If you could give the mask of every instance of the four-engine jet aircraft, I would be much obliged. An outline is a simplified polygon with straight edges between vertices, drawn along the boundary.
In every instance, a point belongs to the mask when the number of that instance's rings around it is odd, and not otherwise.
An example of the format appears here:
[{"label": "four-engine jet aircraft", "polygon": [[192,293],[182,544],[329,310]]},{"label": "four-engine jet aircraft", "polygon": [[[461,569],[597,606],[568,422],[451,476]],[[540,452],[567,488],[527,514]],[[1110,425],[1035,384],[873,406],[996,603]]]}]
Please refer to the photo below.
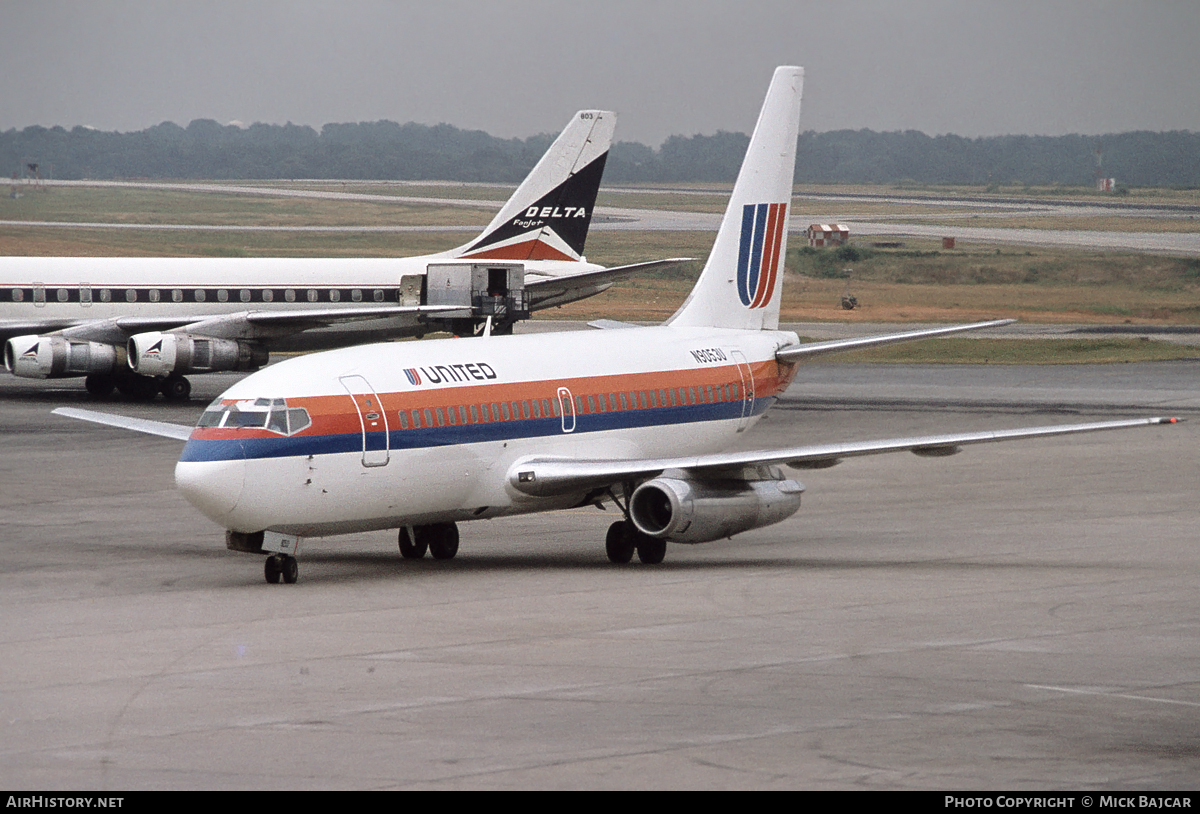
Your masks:
[{"label": "four-engine jet aircraft", "polygon": [[583,506],[611,499],[626,517],[609,528],[605,548],[612,562],[661,562],[667,542],[704,543],[781,521],[798,511],[803,487],[779,468],[822,468],[852,456],[907,450],[931,457],[951,454],[967,444],[1167,423],[1174,419],[1153,418],[739,452],[722,452],[770,407],[796,375],[798,363],[813,356],[1003,324],[1005,320],[807,345],[777,327],[803,72],[799,67],[777,68],[710,257],[688,299],[664,326],[375,345],[337,350],[282,362],[245,378],[212,403],[195,428],[62,408],[56,413],[186,440],[175,482],[192,505],[225,529],[228,547],[270,555],[264,568],[268,582],[295,582],[302,538],[398,527],[401,555],[451,559],[459,549],[458,522]]},{"label": "four-engine jet aircraft", "polygon": [[132,397],[186,399],[191,389],[186,373],[255,369],[266,363],[270,350],[329,348],[445,329],[466,334],[489,318],[501,333],[531,311],[581,299],[603,291],[615,280],[674,260],[605,269],[585,261],[583,250],[615,124],[615,113],[587,109],[578,112],[485,230],[469,243],[441,254],[396,259],[156,258],[0,257],[0,334],[7,369],[18,376],[36,378],[85,376],[88,391],[105,396],[115,387]]}]

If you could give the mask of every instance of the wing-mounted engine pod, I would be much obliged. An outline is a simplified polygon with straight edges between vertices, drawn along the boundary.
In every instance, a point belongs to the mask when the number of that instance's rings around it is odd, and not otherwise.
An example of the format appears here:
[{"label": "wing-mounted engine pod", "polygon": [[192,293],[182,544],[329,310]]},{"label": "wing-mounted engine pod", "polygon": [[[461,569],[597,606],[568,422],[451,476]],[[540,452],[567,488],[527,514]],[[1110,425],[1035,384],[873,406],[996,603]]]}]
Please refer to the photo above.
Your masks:
[{"label": "wing-mounted engine pod", "polygon": [[6,368],[16,376],[41,379],[113,373],[118,363],[118,348],[104,343],[73,341],[61,336],[28,335],[11,338],[5,343],[4,358]]},{"label": "wing-mounted engine pod", "polygon": [[777,469],[764,467],[771,476],[760,479],[741,479],[697,480],[682,478],[660,477],[644,483],[634,491],[629,503],[630,519],[640,531],[652,537],[682,543],[697,544],[725,538],[741,532],[777,523],[799,511],[804,487],[796,481],[783,478]]},{"label": "wing-mounted engine pod", "polygon": [[129,367],[137,373],[148,376],[182,375],[193,372],[238,371],[253,371],[265,365],[269,357],[268,349],[256,343],[235,340],[200,337],[178,333],[147,332],[129,337],[127,345]]}]

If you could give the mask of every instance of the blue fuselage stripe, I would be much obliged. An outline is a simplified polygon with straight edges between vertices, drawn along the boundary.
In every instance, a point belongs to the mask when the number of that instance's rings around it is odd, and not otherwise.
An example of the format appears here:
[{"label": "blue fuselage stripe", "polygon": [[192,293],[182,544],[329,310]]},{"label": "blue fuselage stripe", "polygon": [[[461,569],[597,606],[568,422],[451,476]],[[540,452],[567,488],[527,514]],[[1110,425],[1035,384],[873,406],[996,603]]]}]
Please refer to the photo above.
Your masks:
[{"label": "blue fuselage stripe", "polygon": [[[308,456],[363,452],[363,432],[330,435],[299,435],[288,438],[190,439],[185,445],[180,462],[194,462]],[[388,434],[388,445],[392,451],[397,451],[564,435],[561,417],[544,418],[413,429],[392,429]],[[685,425],[691,423],[742,418],[744,401],[734,401],[575,415],[574,434],[610,431],[643,427]],[[382,432],[368,434],[367,449],[384,450]],[[762,414],[775,400],[772,396],[754,400],[754,415]]]}]

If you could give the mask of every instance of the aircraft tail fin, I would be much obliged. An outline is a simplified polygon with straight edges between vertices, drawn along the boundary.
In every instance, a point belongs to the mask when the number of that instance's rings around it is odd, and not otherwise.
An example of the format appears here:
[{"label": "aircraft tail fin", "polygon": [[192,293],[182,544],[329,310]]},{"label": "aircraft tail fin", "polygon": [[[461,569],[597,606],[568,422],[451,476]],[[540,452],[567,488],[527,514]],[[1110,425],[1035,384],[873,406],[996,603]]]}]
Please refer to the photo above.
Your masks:
[{"label": "aircraft tail fin", "polygon": [[454,258],[492,260],[552,260],[581,261],[597,194],[615,128],[616,114],[609,111],[585,110],[577,112],[530,173],[483,232],[471,242],[446,254]]},{"label": "aircraft tail fin", "polygon": [[676,326],[774,330],[778,326],[784,261],[792,189],[804,68],[779,66],[775,72],[709,258],[690,295],[667,323]]}]

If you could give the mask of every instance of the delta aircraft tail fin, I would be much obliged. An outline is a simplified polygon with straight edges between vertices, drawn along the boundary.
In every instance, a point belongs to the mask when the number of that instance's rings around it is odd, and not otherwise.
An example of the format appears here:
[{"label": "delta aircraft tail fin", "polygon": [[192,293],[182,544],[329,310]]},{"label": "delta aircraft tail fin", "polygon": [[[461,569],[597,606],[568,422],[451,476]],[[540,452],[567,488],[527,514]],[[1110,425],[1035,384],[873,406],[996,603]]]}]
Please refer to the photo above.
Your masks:
[{"label": "delta aircraft tail fin", "polygon": [[450,258],[519,261],[538,260],[580,261],[583,257],[584,247],[603,171],[615,128],[616,114],[609,111],[586,110],[578,112],[484,231],[471,242],[447,253]]},{"label": "delta aircraft tail fin", "polygon": [[784,261],[792,189],[803,80],[803,67],[777,67],[709,258],[693,290],[678,311],[667,322],[672,326],[775,330],[778,326]]}]

